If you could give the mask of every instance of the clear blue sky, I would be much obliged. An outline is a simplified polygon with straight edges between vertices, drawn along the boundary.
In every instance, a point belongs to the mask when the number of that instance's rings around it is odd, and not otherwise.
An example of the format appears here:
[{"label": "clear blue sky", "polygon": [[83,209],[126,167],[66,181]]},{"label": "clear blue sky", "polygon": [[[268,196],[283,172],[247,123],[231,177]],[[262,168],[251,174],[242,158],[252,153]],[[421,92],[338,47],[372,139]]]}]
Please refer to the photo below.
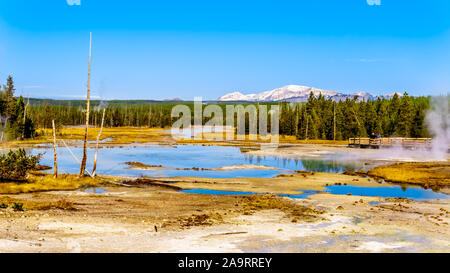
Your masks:
[{"label": "clear blue sky", "polygon": [[381,5],[369,5],[366,0],[324,0],[264,1],[226,0],[187,1],[81,0],[81,5],[68,5],[66,0],[0,0],[0,79],[2,83],[10,73],[15,77],[18,94],[34,97],[76,98],[84,96],[87,77],[89,31],[93,33],[92,84],[93,96],[108,99],[161,99],[177,97],[190,100],[195,96],[202,96],[206,99],[214,99],[228,92],[239,91],[245,93],[259,92],[291,84],[297,84],[344,92],[366,91],[375,94],[408,91],[411,95],[444,94],[450,92],[450,0],[381,0]]}]

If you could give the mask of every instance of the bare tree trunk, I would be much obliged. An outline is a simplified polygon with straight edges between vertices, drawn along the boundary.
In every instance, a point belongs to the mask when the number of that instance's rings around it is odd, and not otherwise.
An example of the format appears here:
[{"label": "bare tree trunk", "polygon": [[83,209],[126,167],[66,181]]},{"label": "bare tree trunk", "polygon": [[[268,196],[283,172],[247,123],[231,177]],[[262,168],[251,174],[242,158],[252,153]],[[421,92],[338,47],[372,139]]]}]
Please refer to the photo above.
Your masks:
[{"label": "bare tree trunk", "polygon": [[334,101],[333,106],[333,139],[335,142],[336,138],[336,104]]},{"label": "bare tree trunk", "polygon": [[102,131],[104,124],[105,114],[106,108],[104,108],[102,117],[100,130],[98,136],[97,135],[96,148],[94,157],[93,170],[92,175],[95,176],[96,171],[97,159],[99,143],[99,141]]},{"label": "bare tree trunk", "polygon": [[27,99],[27,104],[25,106],[24,110],[24,114],[23,123],[25,124],[27,113],[27,112],[29,105],[29,96]]},{"label": "bare tree trunk", "polygon": [[305,139],[308,140],[308,129],[309,121],[309,117],[310,116],[306,115],[307,122],[306,123],[306,134]]},{"label": "bare tree trunk", "polygon": [[90,80],[91,60],[91,55],[92,37],[92,33],[90,33],[90,39],[89,56],[88,77],[87,88],[86,119],[86,124],[84,140],[83,151],[83,155],[80,168],[79,177],[83,176],[85,171],[87,158],[87,142],[88,134],[89,122],[90,102]]},{"label": "bare tree trunk", "polygon": [[151,107],[150,107],[148,115],[148,126],[150,129],[151,125]]},{"label": "bare tree trunk", "polygon": [[[28,96],[27,103],[25,106],[24,111],[24,115],[23,119],[24,129],[25,127],[26,120],[27,114],[27,110],[29,106],[29,98]],[[25,130],[23,130],[22,137],[23,138],[25,138]]]},{"label": "bare tree trunk", "polygon": [[[61,141],[64,145],[66,148],[70,153],[76,162],[80,164],[80,163],[79,159],[75,156],[69,147],[65,142],[64,139],[61,139]],[[85,169],[85,173],[86,171],[90,177],[91,176],[93,179],[94,177],[89,171]]]},{"label": "bare tree trunk", "polygon": [[56,179],[58,175],[57,160],[57,154],[56,137],[56,132],[55,123],[53,119],[52,121],[53,135],[53,139],[54,157],[54,176]]},{"label": "bare tree trunk", "polygon": [[299,118],[299,107],[297,102],[295,110],[296,111],[296,115],[295,130],[295,134],[296,140],[298,136],[298,132]]}]

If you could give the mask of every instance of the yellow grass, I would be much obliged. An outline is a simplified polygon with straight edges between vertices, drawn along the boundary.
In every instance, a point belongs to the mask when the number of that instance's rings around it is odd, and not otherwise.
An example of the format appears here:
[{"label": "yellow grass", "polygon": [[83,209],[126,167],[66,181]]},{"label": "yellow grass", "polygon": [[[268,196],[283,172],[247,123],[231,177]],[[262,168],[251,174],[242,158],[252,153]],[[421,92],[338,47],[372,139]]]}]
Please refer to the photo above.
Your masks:
[{"label": "yellow grass", "polygon": [[[247,134],[243,140],[240,140],[235,133],[233,142],[227,141],[225,133],[203,133],[203,139],[186,139],[176,140],[172,138],[170,133],[169,128],[124,127],[116,127],[112,128],[104,128],[101,135],[100,140],[106,140],[101,144],[122,144],[124,145],[138,143],[173,144],[195,144],[218,145],[253,145],[259,143],[270,142],[270,140],[263,141],[259,136],[255,136],[256,140],[251,139]],[[10,141],[1,145],[5,147],[18,147],[25,144],[31,145],[38,144],[52,143],[52,129],[37,129],[38,132],[44,131],[44,134],[33,139],[18,141]],[[84,127],[65,127],[57,131],[57,138],[69,141],[82,141],[84,138]],[[287,136],[281,135],[279,138],[279,143],[318,144],[347,144],[347,141],[317,140],[298,140],[293,136]],[[99,132],[100,128],[89,128],[88,141],[95,141]]]},{"label": "yellow grass", "polygon": [[86,187],[95,186],[106,182],[102,180],[98,179],[94,179],[90,177],[85,177],[79,178],[75,175],[60,175],[56,178],[49,174],[42,174],[40,175],[30,175],[27,182],[0,182],[0,194],[13,194],[35,192],[45,191],[60,190],[74,190],[82,187]]},{"label": "yellow grass", "polygon": [[[203,133],[203,139],[183,139],[178,141],[178,143],[187,144],[204,144],[225,145],[231,143],[227,139],[225,132],[220,132],[216,133]],[[339,145],[343,145],[348,144],[346,140],[342,141],[324,140],[299,140],[294,136],[280,135],[278,139],[279,143],[286,144],[322,144]],[[258,135],[245,135],[243,138],[234,133],[234,137],[233,141],[238,141],[241,146],[242,145],[251,145],[259,143],[270,143],[271,139],[264,140]],[[238,143],[234,142],[234,144],[238,144]]]},{"label": "yellow grass", "polygon": [[[165,129],[157,128],[153,128],[121,127],[115,127],[113,128],[103,128],[102,134],[100,140],[108,139],[104,144],[122,144],[139,143],[154,142],[171,140],[170,133],[160,132]],[[57,138],[60,139],[75,141],[82,141],[84,138],[84,128],[80,127],[65,127],[57,131]],[[51,129],[38,129],[39,132],[43,131],[44,134],[33,139],[17,141],[12,141],[8,142],[9,145],[32,144],[37,144],[50,143],[53,141]],[[89,128],[88,141],[96,141],[100,128]]]},{"label": "yellow grass", "polygon": [[438,163],[434,162],[432,163],[402,163],[391,165],[377,167],[367,173],[371,176],[379,177],[391,182],[407,183],[418,184],[426,187],[445,186],[450,185],[450,163]]},{"label": "yellow grass", "polygon": [[250,215],[259,210],[264,210],[277,209],[282,211],[286,213],[288,217],[293,217],[293,221],[297,221],[300,217],[303,220],[314,220],[318,219],[318,215],[324,214],[325,211],[299,205],[299,204],[291,200],[286,199],[271,195],[257,195],[253,196],[246,196],[244,204],[244,215]]},{"label": "yellow grass", "polygon": [[[22,204],[24,210],[40,210],[59,209],[70,210],[74,209],[73,203],[64,199],[55,201],[39,201],[23,200],[15,198],[12,198],[8,196],[3,196],[1,197],[0,198],[0,205],[6,206],[10,208],[13,208],[14,204]],[[7,208],[3,208],[1,209],[5,209]]]}]

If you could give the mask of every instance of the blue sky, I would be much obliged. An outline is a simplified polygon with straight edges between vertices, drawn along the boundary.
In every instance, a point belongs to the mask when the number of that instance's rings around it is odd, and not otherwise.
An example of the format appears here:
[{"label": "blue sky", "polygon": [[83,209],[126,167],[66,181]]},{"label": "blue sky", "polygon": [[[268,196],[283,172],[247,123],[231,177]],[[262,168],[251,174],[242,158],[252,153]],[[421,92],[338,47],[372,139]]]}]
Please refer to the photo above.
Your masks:
[{"label": "blue sky", "polygon": [[378,94],[406,91],[413,95],[444,94],[450,92],[450,0],[380,0],[381,5],[368,5],[367,0],[249,1],[242,0],[188,1],[121,1],[81,0],[81,5],[68,5],[67,0],[0,0],[0,79],[2,83],[10,73],[14,76],[18,94],[32,97],[79,98],[84,96],[87,77],[89,31],[93,33],[92,86],[93,97],[108,99],[161,99],[179,97],[185,99],[201,96],[205,99],[214,99],[226,93],[237,91],[244,93],[260,92],[290,84],[304,85],[347,93],[362,91]]}]

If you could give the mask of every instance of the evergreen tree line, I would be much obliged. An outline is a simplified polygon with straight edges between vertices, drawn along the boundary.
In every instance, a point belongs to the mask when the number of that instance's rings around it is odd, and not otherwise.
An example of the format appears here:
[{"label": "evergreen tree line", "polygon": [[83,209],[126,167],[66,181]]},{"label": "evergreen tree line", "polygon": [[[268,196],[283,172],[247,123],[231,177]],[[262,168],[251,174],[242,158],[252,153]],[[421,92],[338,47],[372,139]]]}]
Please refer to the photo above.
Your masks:
[{"label": "evergreen tree line", "polygon": [[27,114],[28,103],[26,105],[22,96],[18,98],[14,97],[15,89],[13,80],[11,76],[8,76],[6,83],[0,90],[0,104],[1,136],[2,140],[19,139],[30,138],[34,136],[35,131],[32,119]]},{"label": "evergreen tree line", "polygon": [[[169,104],[159,105],[135,105],[124,104],[105,107],[104,127],[118,127],[122,126],[159,128],[170,127],[175,120],[171,118],[171,110],[174,105]],[[52,128],[52,122],[53,118],[58,127],[65,126],[77,126],[85,124],[86,112],[84,107],[78,106],[78,107],[59,105],[32,105],[28,112],[39,129]],[[91,107],[89,125],[99,127],[101,123],[103,112],[103,108],[97,107]]]},{"label": "evergreen tree line", "polygon": [[[316,97],[311,93],[306,103],[265,103],[269,110],[271,105],[278,104],[280,108],[280,118],[279,122],[280,134],[296,136],[297,139],[313,139],[342,140],[353,137],[383,136],[414,137],[429,137],[424,121],[426,112],[430,105],[430,97],[411,97],[405,92],[402,97],[396,94],[390,99],[380,98],[374,101],[359,101],[357,96],[351,99],[335,102],[320,95]],[[22,96],[15,98],[15,89],[13,80],[10,75],[0,91],[0,113],[2,139],[23,139],[35,136],[35,128],[51,128],[53,118],[58,127],[83,125],[85,121],[85,108],[78,103],[72,106],[70,100],[65,104],[52,105],[47,103],[32,105],[26,104]],[[193,122],[194,104],[190,102],[152,103],[115,103],[106,108],[105,127],[113,127],[126,126],[159,128],[170,127],[179,117],[171,118],[171,110],[175,105],[184,104],[190,108]],[[89,123],[94,126],[100,126],[103,110],[100,103],[91,108]],[[226,120],[225,104],[218,104],[222,109],[224,124]],[[246,117],[247,133],[248,131],[248,113]],[[207,122],[209,118],[203,117],[203,123]],[[270,117],[268,127],[270,132]]]},{"label": "evergreen tree line", "polygon": [[[295,136],[299,139],[312,139],[343,140],[353,137],[367,137],[380,135],[384,137],[394,136],[403,137],[429,137],[424,121],[426,112],[429,107],[430,97],[411,97],[406,93],[402,96],[395,95],[390,99],[380,99],[373,101],[359,101],[357,97],[337,102],[325,98],[321,95],[316,98],[312,93],[306,103],[266,103],[269,110],[271,105],[278,104],[280,108],[280,119],[279,124],[280,134]],[[171,118],[171,110],[175,105],[184,104],[190,108],[193,116],[194,103],[190,102],[176,102],[172,103],[150,104],[116,104],[106,107],[105,126],[110,127],[126,126],[162,128],[171,126],[178,118]],[[28,114],[37,128],[51,128],[53,118],[59,126],[68,125],[83,125],[85,121],[85,108],[81,106],[71,106],[69,101],[66,105],[48,105],[42,104],[29,107]],[[91,107],[90,118],[90,125],[100,127],[103,111],[99,106]],[[222,108],[224,124],[226,112],[226,104],[217,104]],[[203,123],[207,122],[210,118],[203,117]],[[248,127],[248,115],[246,115],[246,124]],[[270,117],[269,119],[268,129],[270,133]]]},{"label": "evergreen tree line", "polygon": [[280,134],[289,135],[294,135],[299,139],[313,139],[342,140],[354,137],[371,137],[375,136],[390,137],[394,136],[418,138],[429,137],[425,123],[425,118],[426,112],[430,105],[430,97],[410,97],[406,92],[401,97],[396,94],[390,99],[380,98],[376,100],[362,101],[358,101],[357,95],[353,98],[335,102],[330,99],[326,99],[320,94],[317,98],[311,93],[307,102],[303,104],[289,104],[285,103],[281,105],[280,126]]}]

